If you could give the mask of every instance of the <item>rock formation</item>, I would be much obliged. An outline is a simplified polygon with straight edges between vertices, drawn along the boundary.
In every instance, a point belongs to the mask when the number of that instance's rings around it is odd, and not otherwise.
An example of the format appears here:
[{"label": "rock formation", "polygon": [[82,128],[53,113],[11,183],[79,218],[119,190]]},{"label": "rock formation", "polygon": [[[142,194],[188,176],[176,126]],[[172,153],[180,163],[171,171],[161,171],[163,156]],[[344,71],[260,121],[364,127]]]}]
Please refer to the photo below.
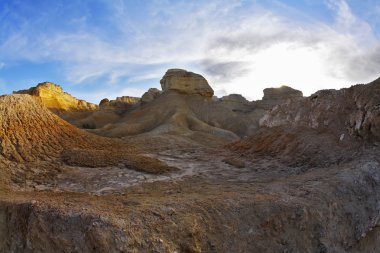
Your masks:
[{"label": "rock formation", "polygon": [[175,90],[182,93],[187,94],[199,94],[206,97],[212,97],[214,93],[213,89],[209,85],[206,79],[202,76],[185,70],[179,69],[169,69],[160,81],[162,89],[164,92],[168,90]]},{"label": "rock formation", "polygon": [[263,100],[256,101],[256,106],[262,108],[266,110],[270,110],[272,108],[276,105],[284,103],[287,101],[301,99],[303,96],[302,92],[300,91],[287,86],[282,86],[278,88],[267,88],[263,90],[264,95],[262,99]]},{"label": "rock formation", "polygon": [[118,97],[114,100],[109,100],[106,98],[102,100],[101,101],[99,104],[99,108],[102,109],[109,109],[117,111],[121,113],[123,113],[122,112],[137,106],[140,102],[141,99],[137,97],[125,96],[121,96],[123,97]]},{"label": "rock formation", "polygon": [[289,102],[280,104],[264,114],[260,121],[261,129],[251,137],[235,144],[232,147],[250,154],[259,153],[271,154],[282,158],[291,164],[307,164],[311,166],[343,162],[345,160],[351,160],[361,149],[366,142],[375,143],[380,141],[380,110],[379,106],[380,96],[380,79],[366,85],[358,85],[339,90],[325,90],[319,91],[309,97],[296,99]]},{"label": "rock formation", "polygon": [[47,108],[53,111],[67,111],[71,110],[78,111],[94,110],[97,109],[97,105],[87,102],[83,100],[79,100],[67,93],[63,91],[63,90],[59,85],[49,82],[39,83],[36,87],[33,87],[27,90],[22,90],[13,92],[16,94],[28,94],[33,96],[40,100]]},{"label": "rock formation", "polygon": [[141,99],[141,102],[144,103],[148,103],[152,101],[159,96],[162,92],[163,91],[161,91],[156,88],[151,88],[146,92],[144,93]]},{"label": "rock formation", "polygon": [[[0,96],[0,252],[259,252],[335,252],[339,253],[378,252],[380,248],[379,212],[380,194],[380,165],[378,155],[380,151],[380,79],[366,85],[357,85],[347,89],[319,91],[308,98],[288,87],[264,90],[264,100],[250,102],[240,95],[232,94],[219,99],[198,91],[208,89],[198,74],[176,70],[162,79],[165,85],[162,92],[155,90],[148,91],[141,100],[123,96],[113,101],[103,100],[98,110],[85,110],[84,117],[70,122],[87,123],[87,131],[81,130],[60,118],[67,114],[54,114],[45,107],[49,104],[52,111],[63,107],[60,99],[40,100],[24,94]],[[104,138],[95,134],[122,138]],[[186,76],[174,77],[179,72]]]},{"label": "rock formation", "polygon": [[80,127],[94,129],[94,133],[111,137],[120,137],[140,134],[157,133],[185,133],[192,138],[203,140],[208,138],[199,138],[194,136],[206,134],[210,139],[214,135],[218,139],[223,136],[229,140],[253,134],[259,127],[259,121],[263,115],[275,105],[296,99],[302,98],[302,92],[286,87],[266,89],[263,100],[249,102],[243,96],[236,94],[225,96],[219,99],[215,97],[211,99],[213,91],[204,77],[198,74],[178,69],[169,69],[161,80],[163,91],[153,88],[148,90],[141,99],[126,97],[110,101],[105,99],[100,102],[100,111],[94,111],[89,115],[78,120],[68,120],[72,123]]},{"label": "rock formation", "polygon": [[278,88],[268,88],[264,89],[264,93],[263,100],[266,101],[270,100],[274,101],[290,99],[295,98],[302,98],[303,96],[302,92],[298,90],[296,90],[290,87],[286,86],[282,86]]},{"label": "rock formation", "polygon": [[[132,164],[142,160],[149,164],[163,168],[165,170],[161,164],[138,155],[134,150],[127,145],[116,140],[108,139],[88,133],[73,126],[47,110],[44,105],[28,95],[20,94],[14,94],[0,97],[0,164],[4,165],[1,169],[2,173],[8,174],[3,178],[8,178],[14,183],[25,184],[28,176],[38,174],[39,176],[56,174],[59,167],[62,162],[77,166],[92,167],[98,167],[116,165],[120,163]],[[142,166],[133,165],[137,169]]]}]

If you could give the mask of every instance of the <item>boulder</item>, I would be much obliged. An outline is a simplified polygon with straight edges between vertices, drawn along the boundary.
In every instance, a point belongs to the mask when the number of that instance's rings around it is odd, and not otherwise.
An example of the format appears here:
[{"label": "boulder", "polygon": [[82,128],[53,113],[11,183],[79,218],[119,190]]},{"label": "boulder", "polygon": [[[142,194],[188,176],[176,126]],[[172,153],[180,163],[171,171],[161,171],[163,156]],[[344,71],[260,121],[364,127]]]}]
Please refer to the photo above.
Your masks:
[{"label": "boulder", "polygon": [[182,93],[189,94],[198,94],[202,96],[209,97],[211,98],[214,94],[214,92],[204,77],[198,74],[184,70],[180,69],[169,69],[160,81],[163,91],[174,90]]}]

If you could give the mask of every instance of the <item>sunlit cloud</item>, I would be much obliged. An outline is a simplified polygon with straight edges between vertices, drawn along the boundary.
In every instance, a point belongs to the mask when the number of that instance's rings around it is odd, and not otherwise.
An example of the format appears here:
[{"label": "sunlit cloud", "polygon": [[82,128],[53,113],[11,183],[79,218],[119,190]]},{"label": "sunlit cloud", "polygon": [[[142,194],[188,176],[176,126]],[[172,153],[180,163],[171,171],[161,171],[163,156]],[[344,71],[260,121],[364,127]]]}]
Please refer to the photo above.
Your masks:
[{"label": "sunlit cloud", "polygon": [[[144,12],[139,16],[133,16],[126,1],[107,2],[105,10],[108,24],[114,30],[109,37],[106,28],[96,29],[89,24],[88,18],[84,15],[70,21],[78,26],[75,31],[52,30],[47,33],[39,31],[38,36],[34,34],[30,24],[26,24],[23,28],[14,32],[0,44],[0,51],[3,57],[14,60],[25,60],[33,62],[44,62],[53,61],[60,62],[65,80],[71,84],[93,83],[98,88],[83,94],[84,98],[94,101],[102,96],[112,98],[114,89],[132,93],[126,95],[140,95],[147,85],[159,88],[159,79],[169,67],[185,68],[203,74],[219,95],[227,93],[240,93],[251,99],[261,99],[263,89],[269,86],[277,86],[285,84],[301,90],[308,95],[319,89],[344,87],[357,83],[369,82],[380,75],[380,42],[372,26],[353,13],[348,3],[344,0],[334,1],[325,1],[326,6],[334,15],[333,21],[314,20],[311,16],[305,20],[292,18],[265,5],[244,1],[216,1],[204,2],[182,1],[152,1],[144,7]],[[280,8],[288,8],[285,4],[279,2]],[[298,10],[292,9],[293,14]]]}]

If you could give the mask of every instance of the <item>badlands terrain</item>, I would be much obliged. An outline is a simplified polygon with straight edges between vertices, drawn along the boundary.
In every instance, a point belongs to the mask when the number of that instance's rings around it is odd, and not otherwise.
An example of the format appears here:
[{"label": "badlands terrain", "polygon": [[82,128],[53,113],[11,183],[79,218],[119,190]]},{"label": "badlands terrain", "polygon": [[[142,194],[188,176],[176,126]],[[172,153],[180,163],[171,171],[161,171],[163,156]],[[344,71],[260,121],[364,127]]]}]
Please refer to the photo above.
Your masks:
[{"label": "badlands terrain", "polygon": [[306,98],[301,92],[286,86],[266,89],[262,100],[248,101],[241,95],[233,94],[219,98],[214,96],[213,89],[203,76],[180,69],[169,69],[160,81],[162,90],[151,88],[141,98],[125,96],[110,100],[105,98],[97,105],[72,97],[56,84],[45,82],[31,88],[0,97],[0,252],[261,252],[380,252],[380,79],[340,90],[321,90]]}]

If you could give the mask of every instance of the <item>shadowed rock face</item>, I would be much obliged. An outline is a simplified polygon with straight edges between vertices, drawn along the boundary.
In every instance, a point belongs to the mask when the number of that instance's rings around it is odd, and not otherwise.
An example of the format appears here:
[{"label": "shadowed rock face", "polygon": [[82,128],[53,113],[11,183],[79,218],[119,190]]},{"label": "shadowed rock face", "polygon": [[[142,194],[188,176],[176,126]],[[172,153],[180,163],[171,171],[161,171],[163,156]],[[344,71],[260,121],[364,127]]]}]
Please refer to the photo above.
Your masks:
[{"label": "shadowed rock face", "polygon": [[268,88],[264,89],[264,95],[263,100],[282,100],[292,98],[302,98],[303,94],[301,91],[297,90],[287,86],[282,86],[278,88]]},{"label": "shadowed rock face", "polygon": [[184,70],[180,69],[169,69],[164,76],[160,81],[163,91],[171,90],[175,90],[187,94],[199,94],[206,97],[212,97],[214,93],[213,89],[209,85],[206,79],[202,76],[198,74]]},{"label": "shadowed rock face", "polygon": [[263,98],[260,102],[262,106],[269,108],[282,103],[289,99],[294,100],[299,99],[303,97],[303,93],[300,91],[287,86],[282,86],[278,88],[267,88],[263,90],[264,94]]}]

